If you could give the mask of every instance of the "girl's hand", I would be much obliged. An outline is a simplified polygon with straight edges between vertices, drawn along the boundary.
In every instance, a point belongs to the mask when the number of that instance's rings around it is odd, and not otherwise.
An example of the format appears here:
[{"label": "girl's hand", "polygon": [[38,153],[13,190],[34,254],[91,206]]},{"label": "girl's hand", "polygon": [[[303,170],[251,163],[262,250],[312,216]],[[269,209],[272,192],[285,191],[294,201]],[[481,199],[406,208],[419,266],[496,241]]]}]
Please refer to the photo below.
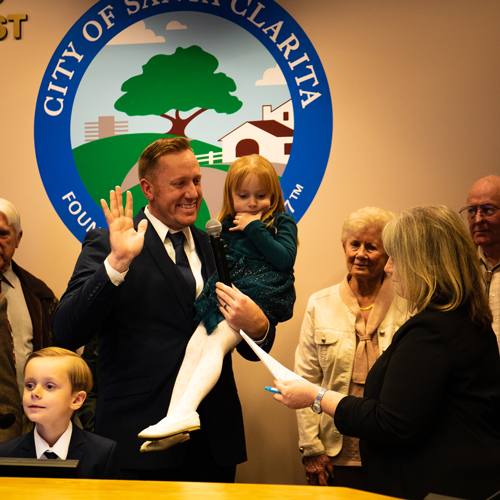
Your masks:
[{"label": "girl's hand", "polygon": [[261,211],[256,214],[244,213],[237,213],[233,222],[236,227],[229,228],[229,231],[243,231],[247,225],[256,220],[261,220],[263,212]]}]

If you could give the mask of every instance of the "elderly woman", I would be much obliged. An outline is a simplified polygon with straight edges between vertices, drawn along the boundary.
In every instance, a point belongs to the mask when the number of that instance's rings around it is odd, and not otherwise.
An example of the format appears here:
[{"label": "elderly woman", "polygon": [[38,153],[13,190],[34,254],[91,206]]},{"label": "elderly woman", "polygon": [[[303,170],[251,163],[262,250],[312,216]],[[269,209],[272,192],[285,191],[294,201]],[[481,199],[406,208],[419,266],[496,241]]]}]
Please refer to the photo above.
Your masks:
[{"label": "elderly woman", "polygon": [[[388,258],[382,242],[382,231],[386,224],[394,218],[394,214],[377,208],[367,207],[352,213],[343,224],[341,237],[348,272],[341,283],[318,292],[311,296],[304,319],[299,343],[296,353],[295,371],[309,381],[322,387],[346,395],[362,396],[367,373],[378,357],[389,345],[396,330],[408,319],[406,301],[393,293],[393,284],[383,270]],[[358,439],[341,435],[334,425],[333,418],[325,413],[314,413],[308,408],[298,412],[299,443],[307,479],[312,484],[346,486],[359,489],[363,488]]]},{"label": "elderly woman", "polygon": [[[391,273],[396,292],[407,299],[416,314],[399,329],[388,348],[373,366],[366,380],[364,397],[347,396],[337,391],[328,391],[322,399],[321,408],[334,418],[335,425],[342,434],[359,437],[365,478],[370,491],[402,498],[423,499],[429,492],[469,499],[485,499],[500,489],[500,358],[495,336],[491,327],[492,316],[484,289],[475,248],[458,216],[445,206],[425,206],[408,210],[389,223],[383,234],[385,248],[391,257],[386,266],[386,271]],[[304,408],[314,403],[320,388],[308,382],[275,382],[281,393],[275,398],[292,408]]]}]

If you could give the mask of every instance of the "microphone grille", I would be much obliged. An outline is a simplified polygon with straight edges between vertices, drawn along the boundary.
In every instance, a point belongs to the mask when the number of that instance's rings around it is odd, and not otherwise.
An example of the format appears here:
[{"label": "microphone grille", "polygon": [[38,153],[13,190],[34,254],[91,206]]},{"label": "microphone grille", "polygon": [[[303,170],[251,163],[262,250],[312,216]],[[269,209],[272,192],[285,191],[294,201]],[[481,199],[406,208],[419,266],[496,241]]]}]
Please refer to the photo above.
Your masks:
[{"label": "microphone grille", "polygon": [[218,220],[212,219],[206,223],[205,229],[208,235],[211,236],[215,237],[219,237],[222,231],[222,226],[221,224]]}]

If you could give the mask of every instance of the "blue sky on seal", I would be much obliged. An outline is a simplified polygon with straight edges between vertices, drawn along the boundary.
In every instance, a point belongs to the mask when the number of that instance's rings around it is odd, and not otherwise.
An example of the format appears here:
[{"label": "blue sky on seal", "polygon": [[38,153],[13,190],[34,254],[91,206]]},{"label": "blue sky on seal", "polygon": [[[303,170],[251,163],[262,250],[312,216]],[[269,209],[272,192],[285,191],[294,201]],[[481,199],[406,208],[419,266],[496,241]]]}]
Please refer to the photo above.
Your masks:
[{"label": "blue sky on seal", "polygon": [[189,137],[220,146],[219,139],[245,122],[251,120],[260,120],[262,116],[262,105],[270,105],[274,108],[291,98],[286,82],[275,60],[264,46],[246,30],[227,20],[210,14],[184,11],[176,11],[153,16],[131,26],[119,34],[105,46],[93,60],[82,79],[76,95],[72,114],[71,139],[73,148],[85,142],[84,122],[96,122],[99,116],[115,116],[117,121],[127,120],[129,124],[128,133],[152,132],[165,133],[170,129],[170,122],[158,116],[131,117],[116,110],[113,105],[122,94],[121,87],[126,80],[142,73],[142,67],[156,54],[173,54],[178,47],[186,48],[196,44],[219,60],[218,72],[223,72],[235,81],[237,89],[234,93],[244,104],[239,111],[231,115],[219,114],[212,110],[205,112],[190,123],[186,131]]}]

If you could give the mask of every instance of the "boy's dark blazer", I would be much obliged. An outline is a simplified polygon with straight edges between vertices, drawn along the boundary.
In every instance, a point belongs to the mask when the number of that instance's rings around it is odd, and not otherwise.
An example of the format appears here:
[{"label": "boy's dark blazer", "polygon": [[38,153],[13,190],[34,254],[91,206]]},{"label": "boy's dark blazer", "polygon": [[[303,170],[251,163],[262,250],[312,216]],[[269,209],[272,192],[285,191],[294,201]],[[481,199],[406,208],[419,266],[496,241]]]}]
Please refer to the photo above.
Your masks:
[{"label": "boy's dark blazer", "polygon": [[[118,459],[116,442],[93,434],[85,431],[73,424],[73,428],[67,458],[69,460],[79,460],[83,479],[119,479]],[[29,433],[0,444],[0,457],[17,458],[36,458],[36,452],[34,436],[34,428]]]},{"label": "boy's dark blazer", "polygon": [[[161,452],[140,454],[139,449],[143,441],[136,436],[140,431],[162,419],[166,414],[177,374],[183,360],[187,344],[195,328],[193,300],[189,298],[187,285],[176,265],[169,257],[161,240],[150,222],[145,233],[144,246],[140,254],[133,260],[123,284],[118,287],[112,284],[105,270],[104,262],[110,251],[109,230],[95,229],[87,234],[72,276],[53,318],[53,330],[58,346],[75,349],[91,341],[97,333],[99,339],[97,408],[95,432],[117,442],[120,450],[119,464],[121,469],[168,469],[177,467],[190,456],[191,463],[197,462],[192,450],[195,437],[206,442],[217,463],[224,468],[247,460],[242,413],[233,373],[230,352],[224,359],[221,376],[215,386],[199,406],[201,429],[191,440]],[[202,274],[205,282],[215,269],[212,252],[207,234],[194,226],[190,226],[202,267]],[[241,342],[236,349],[247,359],[259,360],[245,342]],[[275,328],[272,324],[263,349],[269,351],[275,339]],[[135,227],[145,216],[143,208],[134,219]]]}]

